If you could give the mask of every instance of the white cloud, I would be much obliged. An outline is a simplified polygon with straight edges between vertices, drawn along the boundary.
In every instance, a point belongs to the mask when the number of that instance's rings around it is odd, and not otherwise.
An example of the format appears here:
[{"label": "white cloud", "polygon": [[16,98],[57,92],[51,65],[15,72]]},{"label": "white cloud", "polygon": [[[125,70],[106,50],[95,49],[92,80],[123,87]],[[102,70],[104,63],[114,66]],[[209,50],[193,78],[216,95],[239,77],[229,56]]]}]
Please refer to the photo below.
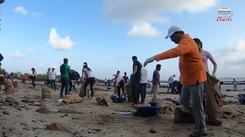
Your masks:
[{"label": "white cloud", "polygon": [[129,36],[133,36],[133,37],[137,36],[150,37],[155,37],[160,35],[161,33],[155,28],[150,24],[146,22],[142,22],[135,24],[128,33]]},{"label": "white cloud", "polygon": [[193,13],[194,12],[199,12],[204,10],[215,5],[217,0],[105,0],[105,4],[106,14],[114,20],[128,23],[133,26],[135,26],[137,22],[146,22],[152,26],[153,23],[165,22],[167,20],[166,19],[163,15],[163,13],[170,12],[180,12],[184,11]]},{"label": "white cloud", "polygon": [[16,6],[14,9],[14,12],[18,14],[24,15],[28,15],[29,13],[29,12],[24,6],[18,5],[20,6]]},{"label": "white cloud", "polygon": [[221,70],[222,75],[229,76],[241,74],[239,75],[245,75],[245,73],[243,69],[245,66],[245,39],[241,39],[243,40],[240,40],[232,46],[224,48],[218,55],[217,58],[218,63]]},{"label": "white cloud", "polygon": [[70,36],[61,37],[60,34],[58,34],[55,28],[51,28],[49,35],[49,42],[52,46],[53,48],[58,49],[69,49],[73,47],[74,46],[74,42],[71,40]]}]

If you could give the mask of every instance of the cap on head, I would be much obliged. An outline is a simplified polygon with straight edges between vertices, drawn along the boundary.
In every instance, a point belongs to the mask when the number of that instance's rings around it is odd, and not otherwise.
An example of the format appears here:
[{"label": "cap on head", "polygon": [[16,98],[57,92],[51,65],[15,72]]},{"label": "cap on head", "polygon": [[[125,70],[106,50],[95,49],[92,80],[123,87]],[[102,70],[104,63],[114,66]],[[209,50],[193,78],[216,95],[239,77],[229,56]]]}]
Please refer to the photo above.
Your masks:
[{"label": "cap on head", "polygon": [[182,29],[177,26],[172,26],[168,29],[168,33],[166,37],[165,36],[166,39],[172,36],[174,33],[184,31]]}]

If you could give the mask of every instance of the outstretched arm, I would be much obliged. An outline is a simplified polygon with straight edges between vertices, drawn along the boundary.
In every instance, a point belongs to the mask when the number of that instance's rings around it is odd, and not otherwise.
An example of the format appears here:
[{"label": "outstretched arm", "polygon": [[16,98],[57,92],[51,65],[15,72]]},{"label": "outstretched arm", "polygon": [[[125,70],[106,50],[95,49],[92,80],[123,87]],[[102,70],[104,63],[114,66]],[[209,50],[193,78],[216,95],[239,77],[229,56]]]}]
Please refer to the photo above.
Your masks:
[{"label": "outstretched arm", "polygon": [[175,48],[169,50],[156,55],[152,57],[147,59],[144,64],[145,67],[147,64],[152,62],[155,61],[165,60],[166,59],[173,58],[189,53],[191,49],[189,45],[188,47],[188,44],[183,43],[181,44]]},{"label": "outstretched arm", "polygon": [[212,55],[209,53],[208,58],[210,60],[213,65],[213,70],[212,75],[215,75],[217,71],[217,64]]}]

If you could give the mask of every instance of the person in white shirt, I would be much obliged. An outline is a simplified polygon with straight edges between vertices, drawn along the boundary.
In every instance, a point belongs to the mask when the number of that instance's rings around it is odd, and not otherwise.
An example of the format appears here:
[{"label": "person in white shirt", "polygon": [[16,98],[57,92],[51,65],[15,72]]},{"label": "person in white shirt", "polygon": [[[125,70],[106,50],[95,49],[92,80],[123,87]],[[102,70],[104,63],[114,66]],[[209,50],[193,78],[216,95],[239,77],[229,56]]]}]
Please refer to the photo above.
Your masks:
[{"label": "person in white shirt", "polygon": [[148,73],[146,69],[147,68],[142,68],[141,71],[140,87],[140,96],[141,100],[140,103],[143,104],[145,103],[146,92],[148,80],[147,79]]},{"label": "person in white shirt", "polygon": [[52,68],[52,69],[49,73],[50,84],[51,88],[55,89],[56,91],[56,75],[55,68]]},{"label": "person in white shirt", "polygon": [[175,75],[171,75],[173,76],[170,76],[168,80],[168,84],[169,84],[167,92],[169,92],[170,89],[172,94],[173,93],[176,91],[174,91],[175,89],[175,84],[174,86],[175,79]]},{"label": "person in white shirt", "polygon": [[123,96],[125,96],[124,85],[124,80],[120,73],[120,71],[117,71],[116,75],[115,76],[115,80],[114,78],[115,82],[115,85],[117,93],[119,98],[121,98],[121,94],[122,92]]},{"label": "person in white shirt", "polygon": [[[83,68],[82,72],[83,70],[82,77],[85,82],[84,85],[84,89],[82,90],[86,91],[88,84],[90,87],[91,94],[90,95],[93,99],[94,95],[94,85],[96,81],[94,75],[93,77],[93,73],[92,69],[89,68],[86,62],[85,61]],[[86,93],[85,91],[85,95],[86,97]]]}]

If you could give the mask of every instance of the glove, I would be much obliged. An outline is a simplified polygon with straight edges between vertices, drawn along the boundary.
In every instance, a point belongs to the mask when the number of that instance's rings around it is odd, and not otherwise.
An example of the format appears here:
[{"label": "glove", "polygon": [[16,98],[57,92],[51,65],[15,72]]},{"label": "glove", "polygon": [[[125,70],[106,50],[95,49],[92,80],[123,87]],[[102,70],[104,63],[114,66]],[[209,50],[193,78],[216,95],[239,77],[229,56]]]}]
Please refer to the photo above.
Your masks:
[{"label": "glove", "polygon": [[154,57],[153,57],[146,59],[146,61],[144,62],[144,66],[145,66],[150,63],[154,61],[155,60]]}]

